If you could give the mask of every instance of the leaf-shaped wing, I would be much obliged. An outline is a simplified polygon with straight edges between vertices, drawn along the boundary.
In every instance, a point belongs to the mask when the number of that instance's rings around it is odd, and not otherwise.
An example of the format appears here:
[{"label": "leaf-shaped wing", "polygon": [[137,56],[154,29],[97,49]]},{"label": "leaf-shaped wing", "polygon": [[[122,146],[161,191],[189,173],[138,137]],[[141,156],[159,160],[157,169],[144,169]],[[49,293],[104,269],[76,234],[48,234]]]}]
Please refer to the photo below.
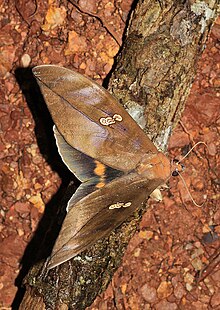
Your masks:
[{"label": "leaf-shaped wing", "polygon": [[41,90],[53,119],[59,131],[66,141],[73,147],[83,153],[115,169],[123,171],[129,171],[135,168],[144,154],[156,152],[156,148],[146,135],[120,104],[116,100],[110,93],[93,81],[78,73],[62,67],[51,65],[36,66],[33,71]]},{"label": "leaf-shaped wing", "polygon": [[93,192],[77,202],[69,212],[66,217],[57,240],[54,247],[48,266],[49,269],[54,267],[72,258],[93,244],[99,239],[108,235],[113,229],[117,227],[129,217],[145,200],[148,195],[161,183],[161,179],[147,180],[142,180],[135,172],[116,179],[99,190]]}]

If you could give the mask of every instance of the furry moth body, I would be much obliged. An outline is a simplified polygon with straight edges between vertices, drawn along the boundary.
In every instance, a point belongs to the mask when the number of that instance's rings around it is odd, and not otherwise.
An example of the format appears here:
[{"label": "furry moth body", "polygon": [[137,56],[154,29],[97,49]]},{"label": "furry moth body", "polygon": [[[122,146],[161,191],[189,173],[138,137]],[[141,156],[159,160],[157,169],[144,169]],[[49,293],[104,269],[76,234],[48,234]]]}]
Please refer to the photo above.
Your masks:
[{"label": "furry moth body", "polygon": [[82,183],[68,202],[67,214],[49,260],[48,267],[50,269],[72,258],[93,244],[99,239],[106,236],[123,222],[144,202],[151,192],[166,181],[170,175],[170,163],[164,154],[158,151],[154,145],[137,124],[111,94],[93,81],[78,73],[65,68],[53,65],[44,65],[33,68],[33,73],[36,78],[55,124],[54,132],[58,149],[63,161]]}]

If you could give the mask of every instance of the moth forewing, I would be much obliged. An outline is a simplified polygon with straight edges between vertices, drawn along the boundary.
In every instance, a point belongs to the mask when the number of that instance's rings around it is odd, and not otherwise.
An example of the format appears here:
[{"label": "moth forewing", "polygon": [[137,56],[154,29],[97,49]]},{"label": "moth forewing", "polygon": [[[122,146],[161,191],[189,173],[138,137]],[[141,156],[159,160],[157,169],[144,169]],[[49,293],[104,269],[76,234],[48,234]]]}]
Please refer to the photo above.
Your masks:
[{"label": "moth forewing", "polygon": [[71,146],[85,154],[115,169],[127,172],[135,168],[142,157],[146,152],[153,153],[157,151],[155,146],[131,117],[110,93],[93,81],[85,77],[78,73],[65,68],[51,65],[37,66],[33,70],[54,122],[59,131],[64,138]]}]

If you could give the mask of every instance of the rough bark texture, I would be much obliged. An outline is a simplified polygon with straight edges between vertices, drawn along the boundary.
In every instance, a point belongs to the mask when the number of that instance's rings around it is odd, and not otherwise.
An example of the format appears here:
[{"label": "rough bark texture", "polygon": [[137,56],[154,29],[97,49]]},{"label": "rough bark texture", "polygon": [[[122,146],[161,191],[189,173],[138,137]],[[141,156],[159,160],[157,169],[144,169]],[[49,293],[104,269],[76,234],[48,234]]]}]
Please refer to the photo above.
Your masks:
[{"label": "rough bark texture", "polygon": [[[184,103],[190,90],[190,87],[195,74],[197,60],[204,47],[204,43],[209,32],[214,12],[208,8],[214,9],[214,5],[196,4],[191,1],[139,1],[130,21],[130,22],[122,50],[118,57],[118,61],[112,75],[109,87],[114,95],[132,112],[134,106],[139,111],[143,113],[146,124],[140,120],[145,127],[149,136],[163,149],[166,145],[169,134],[178,121],[184,108]],[[203,12],[210,15],[211,19],[204,17]]]},{"label": "rough bark texture", "polygon": [[[140,1],[132,15],[126,36],[109,84],[109,89],[128,109],[132,113],[134,109],[139,112],[137,120],[147,131],[151,137],[164,150],[170,133],[178,120],[184,107],[184,102],[190,89],[194,74],[198,56],[202,50],[214,17],[214,9],[218,2],[210,0],[199,5],[188,1]],[[91,304],[95,297],[106,288],[113,274],[120,264],[123,254],[130,239],[134,233],[140,221],[143,212],[143,208],[136,212],[133,218],[111,233],[110,237],[96,243],[93,247],[75,258],[48,272],[44,268],[44,262],[35,265],[31,270],[25,280],[26,292],[23,300],[20,309],[82,309]]]}]

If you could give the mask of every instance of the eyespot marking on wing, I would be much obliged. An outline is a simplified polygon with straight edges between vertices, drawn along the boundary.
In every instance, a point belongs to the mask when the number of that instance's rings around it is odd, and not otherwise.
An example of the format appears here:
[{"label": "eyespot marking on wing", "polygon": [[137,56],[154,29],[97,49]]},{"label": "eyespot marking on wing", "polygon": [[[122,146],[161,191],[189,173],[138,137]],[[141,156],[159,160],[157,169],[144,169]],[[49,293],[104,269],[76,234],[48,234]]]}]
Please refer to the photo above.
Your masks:
[{"label": "eyespot marking on wing", "polygon": [[126,208],[130,206],[131,206],[132,203],[130,202],[125,203],[121,202],[117,202],[117,203],[110,205],[109,208],[110,210],[114,209],[118,209],[124,207],[122,208]]},{"label": "eyespot marking on wing", "polygon": [[101,120],[99,120],[102,125],[104,126],[108,126],[112,124],[116,123],[116,121],[121,122],[123,120],[122,116],[118,114],[114,114],[111,118],[111,116],[105,117],[107,118],[103,117],[99,119]]},{"label": "eyespot marking on wing", "polygon": [[114,114],[112,118],[116,121],[117,121],[121,122],[123,120],[122,116],[118,114]]}]

